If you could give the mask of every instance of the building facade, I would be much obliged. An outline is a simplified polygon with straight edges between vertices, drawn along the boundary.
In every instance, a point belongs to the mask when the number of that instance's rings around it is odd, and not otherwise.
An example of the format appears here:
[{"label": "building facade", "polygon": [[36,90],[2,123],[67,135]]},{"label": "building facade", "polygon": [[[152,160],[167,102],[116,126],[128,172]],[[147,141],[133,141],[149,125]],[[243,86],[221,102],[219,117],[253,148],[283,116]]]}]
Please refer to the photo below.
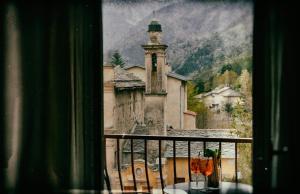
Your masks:
[{"label": "building facade", "polygon": [[[156,21],[152,21],[148,27],[149,41],[140,48],[144,50],[145,64],[142,66],[135,65],[122,68],[118,66],[104,65],[104,113],[105,133],[159,135],[167,135],[167,129],[171,128],[181,130],[195,128],[196,116],[194,112],[187,110],[187,78],[173,72],[170,64],[167,63],[167,50],[168,46],[162,43],[161,37],[162,33],[161,25]],[[118,183],[116,169],[116,142],[108,140],[106,143],[106,158],[108,170],[111,177],[111,184],[117,187]],[[147,151],[148,155],[149,166],[154,166],[150,171],[150,175],[155,181],[157,176],[156,159],[158,150],[155,142],[149,142]],[[130,161],[129,141],[120,141],[120,147],[122,155],[120,159],[124,169],[122,173],[130,172],[126,166]],[[143,157],[143,143],[136,140],[134,144],[135,158],[138,167]],[[125,182],[126,186],[130,187],[132,181],[128,175],[123,175],[126,177]]]},{"label": "building facade", "polygon": [[162,32],[161,25],[156,21],[152,21],[148,27],[149,42],[141,47],[145,50],[145,62],[144,66],[133,65],[122,68],[109,65],[104,65],[104,85],[105,117],[105,131],[110,132],[112,131],[126,133],[131,133],[134,124],[147,126],[150,134],[157,134],[161,135],[166,134],[166,128],[170,127],[178,129],[191,128],[195,128],[195,113],[187,110],[187,78],[176,73],[172,72],[171,66],[167,62],[167,46],[161,42],[161,36]]}]

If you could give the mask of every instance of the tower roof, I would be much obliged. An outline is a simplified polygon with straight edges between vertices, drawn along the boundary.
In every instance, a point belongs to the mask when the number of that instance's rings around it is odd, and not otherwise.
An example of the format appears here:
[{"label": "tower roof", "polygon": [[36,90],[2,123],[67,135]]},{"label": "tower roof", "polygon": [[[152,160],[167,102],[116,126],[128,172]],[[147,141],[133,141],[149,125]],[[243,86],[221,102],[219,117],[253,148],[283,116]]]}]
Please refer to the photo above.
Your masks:
[{"label": "tower roof", "polygon": [[148,25],[148,32],[162,32],[162,30],[161,26],[158,21],[152,20],[154,21],[150,21],[152,22]]}]

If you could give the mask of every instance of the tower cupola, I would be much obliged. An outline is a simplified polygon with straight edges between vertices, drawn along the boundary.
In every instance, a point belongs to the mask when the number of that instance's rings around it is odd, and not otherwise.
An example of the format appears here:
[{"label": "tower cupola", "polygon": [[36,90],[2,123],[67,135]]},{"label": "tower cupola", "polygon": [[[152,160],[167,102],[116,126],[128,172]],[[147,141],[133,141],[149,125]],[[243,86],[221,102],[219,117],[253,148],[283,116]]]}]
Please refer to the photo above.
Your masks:
[{"label": "tower cupola", "polygon": [[162,30],[161,26],[158,21],[151,21],[151,22],[148,26],[148,32],[162,32]]},{"label": "tower cupola", "polygon": [[161,24],[158,21],[154,20],[148,25],[148,31],[147,31],[149,35],[149,39],[150,39],[148,43],[149,44],[161,44],[161,40],[162,30]]}]

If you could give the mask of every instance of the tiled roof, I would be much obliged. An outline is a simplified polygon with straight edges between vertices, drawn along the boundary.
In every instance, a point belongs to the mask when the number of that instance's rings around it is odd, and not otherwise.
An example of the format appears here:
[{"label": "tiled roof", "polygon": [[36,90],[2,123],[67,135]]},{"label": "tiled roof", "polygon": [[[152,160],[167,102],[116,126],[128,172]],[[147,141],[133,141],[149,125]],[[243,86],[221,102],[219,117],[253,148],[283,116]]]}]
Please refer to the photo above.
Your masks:
[{"label": "tiled roof", "polygon": [[115,72],[114,75],[114,79],[115,87],[119,89],[123,88],[124,89],[129,88],[127,89],[134,88],[144,88],[145,86],[145,82],[144,82],[139,78],[132,73],[130,73],[118,66],[114,68]]},{"label": "tiled roof", "polygon": [[[203,137],[227,138],[236,138],[237,136],[232,133],[232,130],[228,129],[202,129],[180,130],[172,129],[167,132],[167,135],[170,136]],[[188,143],[183,141],[176,141],[176,157],[188,157]],[[222,158],[234,158],[235,156],[234,150],[235,151],[233,143],[222,143]],[[201,155],[203,155],[203,142],[191,142],[191,156],[195,156],[199,154],[199,150]],[[133,147],[134,153],[144,153],[144,140],[137,140],[139,139],[133,141]],[[169,141],[165,141],[166,143],[166,148],[163,156],[168,158],[173,157],[173,142]],[[145,135],[149,134],[149,129],[145,126],[137,126],[133,134],[141,134]],[[219,149],[219,143],[207,142],[206,148],[215,149]],[[123,148],[123,153],[131,153],[130,146],[130,141],[127,141]]]},{"label": "tiled roof", "polygon": [[141,65],[127,65],[129,66],[124,66],[126,67],[122,68],[126,70],[134,67],[136,67],[140,68],[145,69],[145,67]]},{"label": "tiled roof", "polygon": [[[196,98],[200,98],[215,94],[221,95],[227,97],[240,97],[241,95],[240,93],[227,86],[223,87],[218,87],[211,91],[206,93],[199,94],[193,97]],[[228,94],[222,94],[220,93],[227,91],[225,90],[230,90],[230,93]]]},{"label": "tiled roof", "polygon": [[143,88],[145,87],[145,83],[143,82],[116,82],[115,87],[118,89],[128,89],[139,88]]},{"label": "tiled roof", "polygon": [[[231,138],[238,137],[230,132],[232,131],[228,129],[194,129],[192,130],[169,130],[168,133],[169,136],[185,136],[189,137],[193,136],[200,137],[206,137],[227,138]],[[222,143],[222,157],[225,158],[233,158],[235,157],[235,153],[234,144],[232,143]],[[183,142],[177,141],[176,144],[176,157],[188,157],[188,144],[187,142]],[[201,155],[203,155],[203,142],[191,142],[191,156],[196,156],[200,152]],[[173,142],[167,141],[166,146],[166,150],[164,154],[164,157],[173,157]],[[219,143],[210,142],[207,142],[206,147],[214,150],[219,148]]]},{"label": "tiled roof", "polygon": [[[165,75],[181,80],[186,81],[190,80],[190,79],[186,77],[181,75],[174,72],[170,72]],[[131,68],[136,67],[140,68],[145,69],[145,67],[140,65],[127,65],[129,66],[125,66],[124,69],[125,70],[127,70]]]},{"label": "tiled roof", "polygon": [[184,76],[178,74],[174,72],[170,72],[166,74],[168,75],[166,76],[168,76],[181,80],[186,81],[190,80],[190,79]]},{"label": "tiled roof", "polygon": [[[136,153],[144,153],[144,140],[140,139],[135,139],[137,140],[133,140],[133,152]],[[148,135],[149,133],[149,131],[147,127],[145,126],[137,125],[133,133],[131,134],[138,135]],[[126,142],[123,148],[123,152],[126,153],[130,153],[131,151],[130,146],[131,148],[130,141],[126,141]]]}]

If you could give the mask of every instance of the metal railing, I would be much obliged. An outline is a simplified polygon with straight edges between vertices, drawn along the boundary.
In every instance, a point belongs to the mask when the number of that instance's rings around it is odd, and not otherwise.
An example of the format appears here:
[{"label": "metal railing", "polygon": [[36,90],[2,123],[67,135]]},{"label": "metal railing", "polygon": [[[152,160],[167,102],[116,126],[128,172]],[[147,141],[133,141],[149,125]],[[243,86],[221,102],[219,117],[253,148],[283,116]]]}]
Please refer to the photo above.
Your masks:
[{"label": "metal railing", "polygon": [[[125,139],[130,140],[130,148],[132,173],[132,174],[135,192],[140,193],[144,192],[137,192],[137,188],[135,175],[134,168],[134,159],[133,140],[144,140],[144,152],[145,168],[147,187],[148,192],[144,193],[150,193],[150,186],[148,172],[147,159],[148,161],[147,154],[147,142],[151,140],[158,141],[158,146],[159,168],[160,179],[161,189],[163,190],[164,187],[162,167],[162,155],[161,151],[162,145],[162,141],[173,141],[173,163],[174,185],[177,181],[176,170],[176,142],[182,141],[188,143],[188,174],[190,182],[191,180],[191,169],[190,165],[191,155],[191,142],[203,142],[203,150],[207,149],[206,148],[206,144],[212,142],[219,143],[219,150],[223,151],[222,150],[222,143],[234,143],[235,157],[235,182],[238,183],[237,155],[237,143],[252,143],[252,138],[219,138],[197,137],[175,136],[169,136],[147,135],[135,135],[127,134],[129,135],[119,134],[104,134],[105,144],[107,139],[115,139],[117,143],[117,166],[120,185],[122,193],[124,192],[123,183],[121,172],[121,167],[119,155],[120,155],[120,139]],[[105,178],[107,185],[108,190],[110,190],[109,176],[107,172],[106,161],[105,163],[105,170],[106,178]]]}]

